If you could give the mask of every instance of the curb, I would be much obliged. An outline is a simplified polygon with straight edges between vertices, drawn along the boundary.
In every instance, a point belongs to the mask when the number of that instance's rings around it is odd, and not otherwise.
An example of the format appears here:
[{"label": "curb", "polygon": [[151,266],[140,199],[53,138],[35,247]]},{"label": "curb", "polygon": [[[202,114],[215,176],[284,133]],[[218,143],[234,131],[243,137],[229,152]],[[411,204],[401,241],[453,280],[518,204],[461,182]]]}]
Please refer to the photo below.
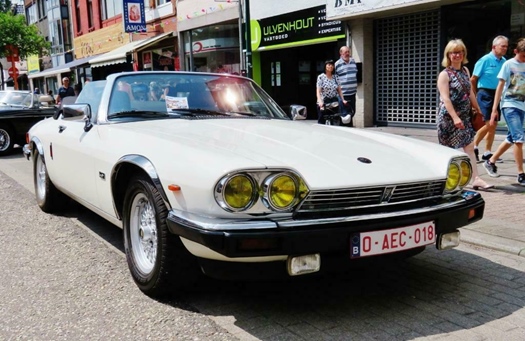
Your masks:
[{"label": "curb", "polygon": [[489,234],[468,229],[462,228],[460,230],[460,240],[465,243],[483,247],[495,250],[504,252],[523,257],[525,257],[525,242],[518,241]]}]

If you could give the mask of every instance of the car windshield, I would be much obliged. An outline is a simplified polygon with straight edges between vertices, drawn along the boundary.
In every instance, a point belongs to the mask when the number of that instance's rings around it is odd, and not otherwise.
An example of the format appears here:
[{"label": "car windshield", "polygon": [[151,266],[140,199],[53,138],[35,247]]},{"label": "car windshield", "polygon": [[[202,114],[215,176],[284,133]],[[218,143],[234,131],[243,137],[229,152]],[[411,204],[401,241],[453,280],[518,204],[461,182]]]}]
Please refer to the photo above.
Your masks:
[{"label": "car windshield", "polygon": [[108,111],[108,119],[120,119],[127,116],[136,118],[141,116],[145,119],[160,118],[240,118],[266,118],[289,119],[279,106],[254,82],[246,78],[227,75],[218,75],[202,73],[164,73],[147,72],[121,76],[116,79],[111,95]]},{"label": "car windshield", "polygon": [[86,83],[83,87],[75,102],[78,103],[86,103],[90,105],[93,115],[97,114],[102,95],[106,81],[101,79],[100,81],[91,81]]},{"label": "car windshield", "polygon": [[38,99],[33,99],[34,95],[28,92],[22,91],[3,91],[0,95],[0,105],[6,106],[17,107],[31,107],[34,103],[38,102]]}]

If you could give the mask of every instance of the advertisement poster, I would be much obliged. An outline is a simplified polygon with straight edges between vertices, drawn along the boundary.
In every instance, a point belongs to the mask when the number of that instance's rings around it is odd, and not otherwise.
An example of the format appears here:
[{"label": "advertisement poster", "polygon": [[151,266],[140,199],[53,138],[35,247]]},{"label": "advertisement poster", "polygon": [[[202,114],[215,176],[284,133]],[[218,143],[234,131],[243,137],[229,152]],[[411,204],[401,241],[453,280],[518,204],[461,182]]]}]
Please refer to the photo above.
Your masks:
[{"label": "advertisement poster", "polygon": [[145,13],[144,2],[140,0],[124,0],[123,5],[124,30],[126,33],[141,32],[147,32]]}]

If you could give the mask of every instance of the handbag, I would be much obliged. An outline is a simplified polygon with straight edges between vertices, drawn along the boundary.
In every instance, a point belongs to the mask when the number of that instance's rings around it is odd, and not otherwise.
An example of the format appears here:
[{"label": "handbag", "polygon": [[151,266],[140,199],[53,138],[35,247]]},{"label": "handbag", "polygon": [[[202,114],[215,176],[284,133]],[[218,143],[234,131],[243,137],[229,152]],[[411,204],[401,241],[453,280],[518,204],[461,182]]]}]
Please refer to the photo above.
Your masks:
[{"label": "handbag", "polygon": [[471,123],[474,130],[474,131],[478,131],[480,129],[485,125],[485,121],[483,119],[482,115],[474,109],[472,107],[469,113]]},{"label": "handbag", "polygon": [[[469,113],[470,120],[474,131],[477,131],[482,128],[485,124],[485,123],[481,114],[479,113],[471,106]],[[467,89],[457,74],[454,70],[450,69],[458,80],[462,87],[464,92],[468,95],[470,94],[467,90]]]}]

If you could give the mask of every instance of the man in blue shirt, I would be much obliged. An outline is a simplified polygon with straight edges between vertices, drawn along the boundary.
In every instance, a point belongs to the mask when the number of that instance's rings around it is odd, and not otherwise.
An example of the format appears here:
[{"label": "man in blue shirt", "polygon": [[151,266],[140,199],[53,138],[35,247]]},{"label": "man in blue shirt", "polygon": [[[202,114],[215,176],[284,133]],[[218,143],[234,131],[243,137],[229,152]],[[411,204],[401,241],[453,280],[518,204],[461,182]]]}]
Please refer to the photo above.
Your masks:
[{"label": "man in blue shirt", "polygon": [[[342,109],[341,117],[344,117],[348,115],[355,116],[356,107],[357,77],[357,66],[354,59],[351,56],[349,46],[344,46],[340,48],[340,59],[335,62],[335,72],[336,78],[341,87],[343,93],[343,97],[340,101],[339,104]],[[346,105],[341,102],[344,100],[348,101]],[[352,126],[352,121],[350,120],[349,126]]]},{"label": "man in blue shirt", "polygon": [[515,51],[515,57],[505,62],[497,76],[499,82],[495,94],[495,101],[492,110],[490,125],[496,125],[496,119],[499,115],[498,111],[499,107],[498,103],[501,99],[501,111],[507,124],[508,133],[506,139],[500,145],[497,150],[491,158],[482,164],[491,177],[499,177],[495,163],[498,158],[514,144],[514,157],[518,172],[517,181],[519,185],[525,186],[525,175],[523,161],[523,145],[525,141],[525,134],[523,128],[525,121],[525,38],[521,38],[518,42]]},{"label": "man in blue shirt", "polygon": [[58,93],[56,101],[58,106],[59,105],[63,98],[70,96],[75,96],[75,92],[73,88],[69,84],[69,78],[65,76],[62,80],[63,86],[58,89]]},{"label": "man in blue shirt", "polygon": [[[486,136],[486,146],[484,154],[482,156],[483,161],[490,159],[493,154],[491,151],[497,125],[490,125],[491,113],[494,102],[495,92],[498,84],[498,80],[497,76],[502,66],[506,60],[504,56],[508,48],[508,38],[500,35],[495,38],[492,43],[492,50],[477,61],[471,79],[471,84],[484,118],[485,126],[478,130],[474,139],[474,149],[477,161],[479,161],[479,156],[478,145]],[[499,121],[501,117],[499,115],[497,120]],[[500,158],[497,162],[503,162]]]}]

